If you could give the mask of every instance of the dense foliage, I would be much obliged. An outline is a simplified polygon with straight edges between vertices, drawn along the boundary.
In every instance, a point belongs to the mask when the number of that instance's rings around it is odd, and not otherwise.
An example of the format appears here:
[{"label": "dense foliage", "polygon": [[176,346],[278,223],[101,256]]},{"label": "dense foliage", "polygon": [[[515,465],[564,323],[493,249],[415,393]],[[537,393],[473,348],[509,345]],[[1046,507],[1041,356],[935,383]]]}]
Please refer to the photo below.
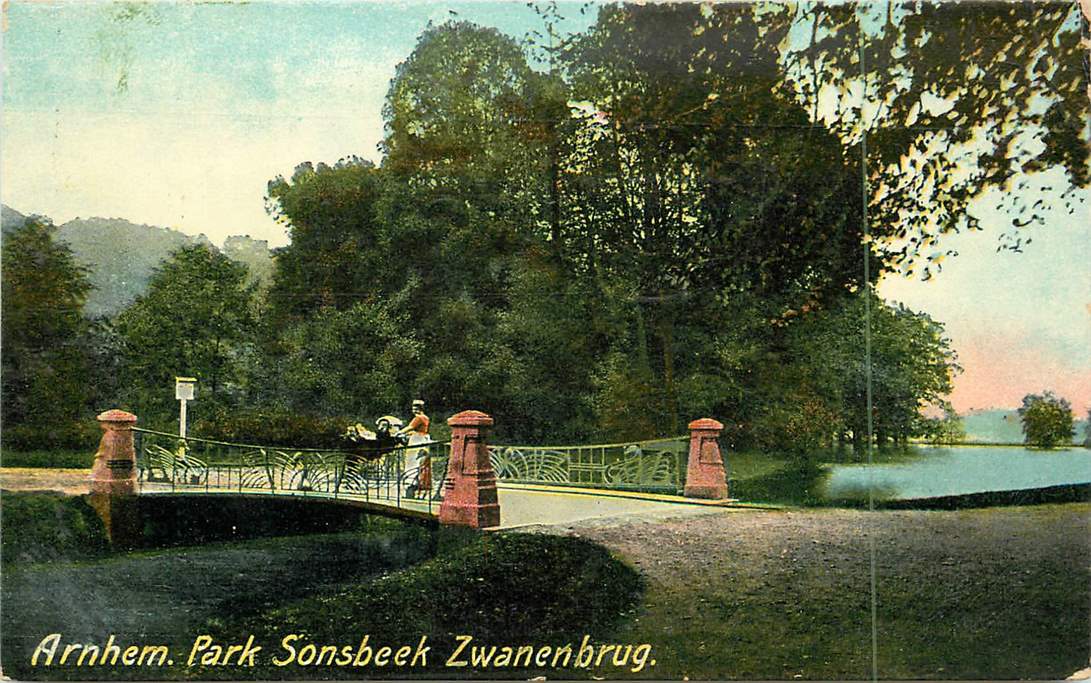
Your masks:
[{"label": "dense foliage", "polygon": [[117,317],[116,330],[121,343],[121,395],[124,402],[149,418],[159,418],[176,410],[172,388],[175,376],[194,376],[200,381],[200,400],[212,405],[235,404],[241,391],[244,351],[252,339],[254,324],[254,284],[247,284],[247,268],[205,245],[184,246],[173,253],[153,272],[147,291]]},{"label": "dense foliage", "polygon": [[1070,403],[1048,391],[1041,394],[1029,394],[1023,398],[1022,406],[1018,409],[1027,445],[1045,448],[1071,444],[1074,433],[1074,416]]},{"label": "dense foliage", "polygon": [[120,350],[118,398],[153,422],[171,417],[170,376],[193,373],[201,379],[195,417],[211,434],[258,440],[255,415],[269,415],[267,438],[295,438],[304,425],[404,411],[411,398],[424,398],[434,419],[471,406],[495,414],[499,439],[543,442],[676,435],[696,416],[713,415],[727,423],[730,445],[807,453],[839,443],[862,447],[870,430],[880,445],[919,436],[949,440],[959,430],[946,399],[957,363],[941,326],[926,316],[876,299],[873,285],[884,275],[932,276],[946,255],[942,234],[979,225],[969,202],[997,188],[1014,225],[1003,243],[1018,249],[1024,225],[1040,219],[1044,202],[1022,203],[1042,182],[1062,186],[1058,201],[1073,203],[1074,189],[1087,187],[1088,104],[1081,88],[1078,11],[1073,4],[721,4],[604,5],[590,29],[578,35],[556,36],[557,5],[541,12],[548,38],[523,45],[498,31],[459,21],[429,26],[390,82],[381,165],[351,157],[332,165],[301,163],[292,176],[270,181],[266,208],[288,228],[292,244],[277,251],[270,287],[259,290],[243,268],[201,246],[186,246],[162,264],[145,294],[123,313],[98,345]]},{"label": "dense foliage", "polygon": [[90,423],[81,424],[96,395],[91,323],[82,317],[81,310],[91,287],[85,270],[75,262],[69,249],[54,239],[55,228],[48,221],[33,218],[4,236],[2,298],[2,373],[3,389],[2,416],[5,445],[10,447],[65,446],[80,441]]}]

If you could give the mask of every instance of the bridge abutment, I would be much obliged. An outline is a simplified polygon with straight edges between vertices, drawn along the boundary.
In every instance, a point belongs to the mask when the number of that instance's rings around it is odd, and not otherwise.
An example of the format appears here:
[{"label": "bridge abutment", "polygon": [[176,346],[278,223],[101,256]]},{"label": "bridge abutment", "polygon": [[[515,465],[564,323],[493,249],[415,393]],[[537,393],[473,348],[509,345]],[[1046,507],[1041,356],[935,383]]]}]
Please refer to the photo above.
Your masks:
[{"label": "bridge abutment", "polygon": [[718,438],[723,430],[723,424],[711,418],[703,418],[689,422],[690,438],[686,481],[684,488],[684,496],[696,498],[721,500],[728,498],[728,490],[724,465],[718,442]]},{"label": "bridge abutment", "polygon": [[496,527],[500,525],[500,511],[495,472],[489,457],[487,442],[488,429],[495,423],[491,417],[481,411],[469,410],[458,413],[447,420],[452,429],[451,442],[451,454],[444,486],[444,495],[439,512],[440,524],[478,528]]},{"label": "bridge abutment", "polygon": [[143,528],[136,501],[138,490],[135,452],[132,428],[137,421],[137,416],[117,409],[107,411],[97,416],[103,434],[92,466],[88,502],[103,521],[108,538],[112,544],[122,546],[134,546],[141,536]]}]

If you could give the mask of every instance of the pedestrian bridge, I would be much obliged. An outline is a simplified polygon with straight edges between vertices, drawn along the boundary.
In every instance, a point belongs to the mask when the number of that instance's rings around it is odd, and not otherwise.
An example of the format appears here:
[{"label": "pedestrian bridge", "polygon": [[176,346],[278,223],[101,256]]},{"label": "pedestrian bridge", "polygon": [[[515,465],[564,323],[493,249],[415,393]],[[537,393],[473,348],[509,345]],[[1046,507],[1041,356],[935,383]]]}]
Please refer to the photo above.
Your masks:
[{"label": "pedestrian bridge", "polygon": [[711,420],[694,421],[689,436],[649,441],[573,446],[536,446],[487,444],[487,432],[493,421],[482,413],[468,411],[451,418],[452,440],[376,450],[318,449],[271,447],[194,438],[134,427],[135,417],[120,411],[109,411],[98,417],[105,431],[92,473],[92,494],[283,496],[339,501],[381,514],[483,528],[502,528],[561,524],[596,517],[688,515],[707,512],[710,506],[729,506],[723,465],[716,439],[722,426]]}]

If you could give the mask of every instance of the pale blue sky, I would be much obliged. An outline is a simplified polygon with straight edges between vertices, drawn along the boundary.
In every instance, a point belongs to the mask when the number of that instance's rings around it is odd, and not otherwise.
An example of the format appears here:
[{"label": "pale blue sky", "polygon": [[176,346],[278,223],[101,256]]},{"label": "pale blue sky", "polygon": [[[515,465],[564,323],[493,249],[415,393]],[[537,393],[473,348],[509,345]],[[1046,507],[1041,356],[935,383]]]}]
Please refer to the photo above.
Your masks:
[{"label": "pale blue sky", "polygon": [[[286,243],[286,232],[266,215],[262,199],[268,179],[291,171],[300,161],[329,162],[353,154],[378,160],[382,102],[397,63],[408,56],[426,24],[454,17],[493,26],[519,39],[542,24],[523,2],[428,2],[192,4],[148,4],[134,16],[118,20],[118,4],[7,4],[4,36],[3,135],[0,151],[0,198],[20,212],[47,214],[59,223],[77,216],[111,216],[208,235],[215,243],[232,234],[249,234],[277,246]],[[1010,221],[995,211],[995,195],[976,203],[986,231],[952,238],[948,243],[960,251],[931,282],[887,279],[880,291],[946,323],[968,371],[958,381],[955,397],[957,407],[1015,406],[1024,393],[1051,388],[1068,397],[1081,412],[1091,401],[1091,271],[1087,264],[1087,210],[1071,216],[1057,212],[1032,232],[1034,239],[1022,254],[996,253],[997,235]],[[565,30],[580,30],[593,20],[593,9],[581,16],[581,3],[564,3]]]}]

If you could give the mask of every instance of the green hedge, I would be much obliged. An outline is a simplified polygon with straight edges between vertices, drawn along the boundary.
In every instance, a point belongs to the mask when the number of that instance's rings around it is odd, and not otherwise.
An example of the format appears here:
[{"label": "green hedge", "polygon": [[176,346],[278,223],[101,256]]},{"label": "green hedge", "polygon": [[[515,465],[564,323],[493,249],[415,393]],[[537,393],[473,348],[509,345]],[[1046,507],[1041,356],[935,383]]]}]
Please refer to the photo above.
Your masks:
[{"label": "green hedge", "polygon": [[48,450],[83,450],[93,454],[100,440],[102,432],[94,416],[88,415],[87,419],[59,425],[38,425],[34,424],[4,425],[0,445],[3,450],[29,451]]},{"label": "green hedge", "polygon": [[66,450],[62,449],[22,451],[5,449],[0,453],[0,466],[7,467],[89,469],[93,462],[97,447],[82,450]]}]

